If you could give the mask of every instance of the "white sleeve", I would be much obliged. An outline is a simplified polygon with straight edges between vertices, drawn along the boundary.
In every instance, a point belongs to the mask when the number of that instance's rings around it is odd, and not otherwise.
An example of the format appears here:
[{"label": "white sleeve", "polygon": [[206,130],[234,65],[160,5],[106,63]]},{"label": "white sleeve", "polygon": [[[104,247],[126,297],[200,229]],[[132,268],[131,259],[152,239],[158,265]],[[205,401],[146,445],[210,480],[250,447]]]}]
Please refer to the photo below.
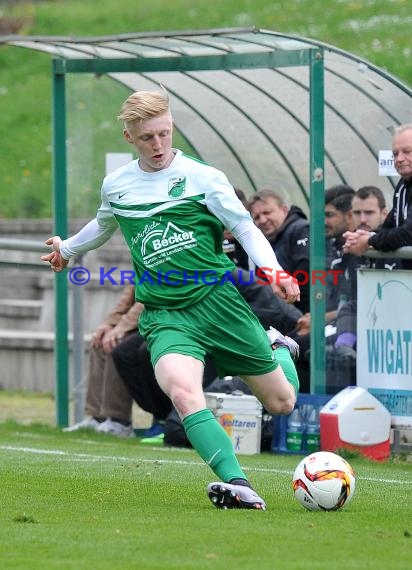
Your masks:
[{"label": "white sleeve", "polygon": [[228,180],[225,174],[216,169],[210,169],[209,175],[205,181],[205,191],[206,207],[221,221],[225,228],[230,231],[243,220],[251,220],[250,214],[236,195],[233,187]]},{"label": "white sleeve", "polygon": [[117,228],[117,222],[101,223],[96,217],[85,226],[75,235],[65,240],[61,243],[60,252],[63,258],[67,260],[76,255],[97,248],[105,243],[113,234]]},{"label": "white sleeve", "polygon": [[275,254],[269,242],[259,228],[255,225],[253,221],[245,219],[240,222],[232,231],[233,235],[242,246],[248,255],[256,265],[257,267],[271,269],[270,275],[277,271],[283,271],[283,269],[279,263]]}]

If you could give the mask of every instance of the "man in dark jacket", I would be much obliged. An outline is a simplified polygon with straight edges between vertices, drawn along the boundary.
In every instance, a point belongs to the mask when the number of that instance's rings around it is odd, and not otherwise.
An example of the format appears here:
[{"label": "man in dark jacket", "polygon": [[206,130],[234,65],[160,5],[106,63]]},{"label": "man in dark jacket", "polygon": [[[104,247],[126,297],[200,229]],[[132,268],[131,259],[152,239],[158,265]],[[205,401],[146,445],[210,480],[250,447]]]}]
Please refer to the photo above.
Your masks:
[{"label": "man in dark jacket", "polygon": [[[380,251],[392,251],[404,246],[412,246],[412,124],[408,124],[397,127],[393,136],[392,147],[395,168],[401,177],[395,189],[392,208],[380,229],[376,232],[361,230],[354,232],[347,232],[344,236],[346,240],[344,247],[346,252],[362,255],[370,248]],[[412,269],[412,260],[403,259],[402,264],[402,269]]]},{"label": "man in dark jacket", "polygon": [[309,222],[303,211],[298,207],[293,205],[289,207],[284,201],[282,197],[272,190],[265,189],[257,192],[252,196],[249,202],[249,208],[253,219],[255,223],[269,241],[283,269],[293,275],[298,280],[300,288],[300,301],[295,305],[304,313],[309,311],[310,288],[309,269]]}]

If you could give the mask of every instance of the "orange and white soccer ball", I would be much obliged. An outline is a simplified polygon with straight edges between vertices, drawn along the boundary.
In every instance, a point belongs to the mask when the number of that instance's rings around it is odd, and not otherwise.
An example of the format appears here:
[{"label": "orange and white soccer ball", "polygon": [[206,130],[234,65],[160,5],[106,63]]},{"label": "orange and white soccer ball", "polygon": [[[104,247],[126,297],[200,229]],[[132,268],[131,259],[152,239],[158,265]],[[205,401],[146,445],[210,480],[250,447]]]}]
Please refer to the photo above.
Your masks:
[{"label": "orange and white soccer ball", "polygon": [[311,511],[331,511],[340,509],[347,505],[352,498],[355,490],[355,474],[349,463],[342,457],[332,452],[320,451],[306,456],[297,466],[294,472],[292,484],[295,497],[302,506]]}]

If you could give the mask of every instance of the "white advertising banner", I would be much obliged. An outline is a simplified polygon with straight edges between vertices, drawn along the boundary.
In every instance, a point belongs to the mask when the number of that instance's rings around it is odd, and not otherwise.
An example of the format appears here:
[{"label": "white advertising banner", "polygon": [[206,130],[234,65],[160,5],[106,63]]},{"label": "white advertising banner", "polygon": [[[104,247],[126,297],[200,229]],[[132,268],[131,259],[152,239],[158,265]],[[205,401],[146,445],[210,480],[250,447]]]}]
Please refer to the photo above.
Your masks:
[{"label": "white advertising banner", "polygon": [[399,176],[394,166],[393,154],[391,150],[379,150],[379,156],[378,160],[379,164],[379,176]]},{"label": "white advertising banner", "polygon": [[373,269],[358,270],[357,338],[357,385],[366,389],[378,399],[391,413],[393,426],[412,426],[412,271],[389,271]]}]

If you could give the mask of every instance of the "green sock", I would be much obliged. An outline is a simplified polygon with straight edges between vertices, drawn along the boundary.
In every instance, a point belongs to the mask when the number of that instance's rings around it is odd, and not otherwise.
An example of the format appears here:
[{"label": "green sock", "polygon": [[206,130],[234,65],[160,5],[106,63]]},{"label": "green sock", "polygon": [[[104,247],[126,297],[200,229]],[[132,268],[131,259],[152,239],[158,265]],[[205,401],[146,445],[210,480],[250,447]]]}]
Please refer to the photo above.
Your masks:
[{"label": "green sock", "polygon": [[298,395],[299,389],[299,381],[295,365],[291,356],[288,347],[280,346],[275,349],[275,358],[279,363],[283,370],[286,377],[289,382],[293,387],[295,391],[296,395]]},{"label": "green sock", "polygon": [[186,432],[187,436],[193,447],[204,461],[208,464],[217,476],[224,482],[228,482],[236,478],[248,480],[243,472],[234,451],[232,443],[228,435],[209,409],[203,409],[184,418],[182,422]]}]

